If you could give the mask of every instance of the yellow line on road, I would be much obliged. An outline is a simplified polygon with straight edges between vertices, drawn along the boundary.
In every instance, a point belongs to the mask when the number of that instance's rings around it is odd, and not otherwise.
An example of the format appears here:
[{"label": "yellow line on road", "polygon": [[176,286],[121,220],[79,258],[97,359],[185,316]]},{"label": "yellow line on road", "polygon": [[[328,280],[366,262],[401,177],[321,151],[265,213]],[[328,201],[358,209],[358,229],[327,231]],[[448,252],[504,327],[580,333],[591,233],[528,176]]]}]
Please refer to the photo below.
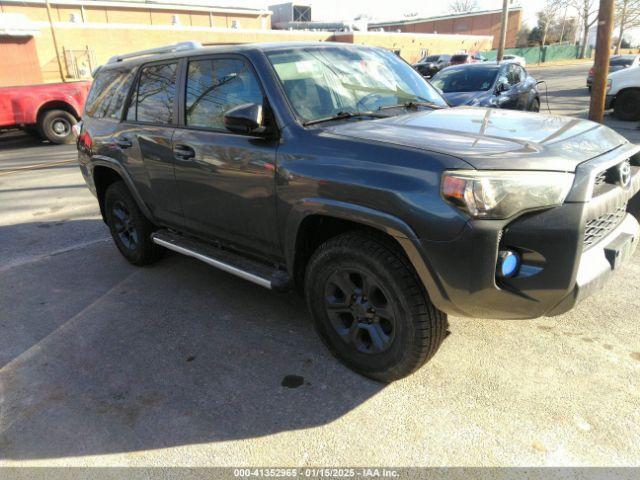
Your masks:
[{"label": "yellow line on road", "polygon": [[77,160],[67,160],[55,162],[34,164],[25,166],[18,167],[7,169],[0,169],[0,175],[7,175],[13,173],[17,173],[21,171],[27,171],[41,169],[63,165],[68,164],[77,163]]}]

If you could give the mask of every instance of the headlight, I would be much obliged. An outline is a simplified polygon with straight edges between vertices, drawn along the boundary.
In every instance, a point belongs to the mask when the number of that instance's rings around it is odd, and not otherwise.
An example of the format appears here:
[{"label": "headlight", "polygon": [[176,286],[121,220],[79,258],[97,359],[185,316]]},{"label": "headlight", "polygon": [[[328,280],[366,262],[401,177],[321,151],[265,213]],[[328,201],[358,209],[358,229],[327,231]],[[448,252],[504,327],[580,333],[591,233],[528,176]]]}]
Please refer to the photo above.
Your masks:
[{"label": "headlight", "polygon": [[612,80],[610,79],[608,79],[606,85],[606,92],[609,92],[611,90],[612,84]]},{"label": "headlight", "polygon": [[456,206],[475,218],[494,219],[502,219],[511,217],[518,213],[528,210],[544,208],[562,204],[570,189],[574,178],[574,174],[558,172],[496,171],[476,171],[458,170],[444,172],[441,183],[441,195],[448,202]]}]

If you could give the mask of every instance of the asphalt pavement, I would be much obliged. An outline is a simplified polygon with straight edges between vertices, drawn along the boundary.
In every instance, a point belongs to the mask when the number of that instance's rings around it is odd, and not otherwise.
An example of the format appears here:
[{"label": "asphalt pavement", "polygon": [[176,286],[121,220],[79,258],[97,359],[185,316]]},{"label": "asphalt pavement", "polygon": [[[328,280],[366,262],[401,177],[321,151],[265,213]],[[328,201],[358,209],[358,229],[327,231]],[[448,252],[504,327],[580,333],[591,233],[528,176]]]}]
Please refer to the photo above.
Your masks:
[{"label": "asphalt pavement", "polygon": [[[0,435],[0,466],[30,465],[119,466],[306,466],[310,465],[479,466],[540,465],[615,466],[640,465],[640,410],[637,403],[640,380],[640,256],[639,252],[604,289],[564,316],[527,321],[479,320],[450,317],[450,334],[433,360],[411,377],[387,386],[359,377],[331,357],[313,332],[305,306],[298,296],[271,292],[185,257],[170,254],[153,266],[135,269],[119,255],[75,164],[74,146],[49,146],[20,135],[0,136]],[[584,107],[583,67],[539,70],[540,79],[548,79],[551,109],[577,113]],[[282,386],[289,374],[304,378],[297,388]]]}]

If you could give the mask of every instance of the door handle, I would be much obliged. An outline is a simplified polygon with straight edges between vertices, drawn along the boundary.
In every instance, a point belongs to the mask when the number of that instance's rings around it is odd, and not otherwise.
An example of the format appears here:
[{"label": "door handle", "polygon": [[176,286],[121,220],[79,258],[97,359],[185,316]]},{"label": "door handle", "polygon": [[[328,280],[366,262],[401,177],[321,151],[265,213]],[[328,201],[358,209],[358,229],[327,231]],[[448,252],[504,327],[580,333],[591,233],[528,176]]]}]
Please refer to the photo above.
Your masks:
[{"label": "door handle", "polygon": [[128,139],[123,137],[120,137],[115,140],[116,146],[117,144],[120,148],[125,149],[132,147],[132,141]]},{"label": "door handle", "polygon": [[178,144],[173,147],[174,158],[181,160],[187,160],[195,157],[195,151],[191,146],[180,144]]}]

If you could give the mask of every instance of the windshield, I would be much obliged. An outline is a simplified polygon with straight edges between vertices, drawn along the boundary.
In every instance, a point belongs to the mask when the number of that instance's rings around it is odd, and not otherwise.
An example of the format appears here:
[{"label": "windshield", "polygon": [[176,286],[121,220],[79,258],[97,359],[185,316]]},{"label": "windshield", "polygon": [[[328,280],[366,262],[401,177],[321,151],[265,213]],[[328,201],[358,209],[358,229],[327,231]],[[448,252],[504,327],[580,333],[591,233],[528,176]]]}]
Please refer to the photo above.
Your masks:
[{"label": "windshield", "polygon": [[425,62],[436,62],[439,60],[439,56],[437,55],[434,55],[430,56],[424,57],[422,61]]},{"label": "windshield", "polygon": [[292,106],[305,123],[347,112],[352,113],[377,111],[381,107],[412,102],[431,102],[443,107],[448,106],[438,92],[432,87],[411,67],[391,52],[373,48],[310,47],[303,49],[294,49],[282,51],[266,52]]},{"label": "windshield", "polygon": [[497,69],[477,68],[464,68],[446,69],[441,71],[432,78],[431,83],[445,93],[462,92],[487,91],[494,85],[498,70]]}]

